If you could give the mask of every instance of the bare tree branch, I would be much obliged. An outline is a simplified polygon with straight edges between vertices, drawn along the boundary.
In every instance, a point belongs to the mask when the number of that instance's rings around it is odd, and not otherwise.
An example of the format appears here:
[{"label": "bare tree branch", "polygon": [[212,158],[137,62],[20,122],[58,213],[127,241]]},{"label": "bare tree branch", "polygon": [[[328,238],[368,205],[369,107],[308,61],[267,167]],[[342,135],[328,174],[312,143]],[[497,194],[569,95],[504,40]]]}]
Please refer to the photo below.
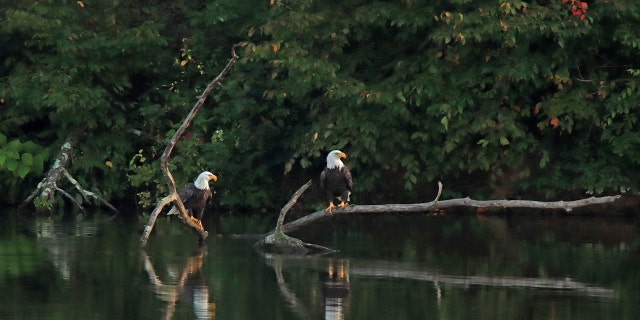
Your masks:
[{"label": "bare tree branch", "polygon": [[87,214],[87,213],[81,202],[79,202],[71,195],[63,189],[59,188],[60,187],[55,187],[55,190],[60,193],[70,201],[74,204],[85,214]]},{"label": "bare tree branch", "polygon": [[275,253],[301,255],[307,254],[311,252],[318,253],[327,253],[335,250],[315,244],[308,243],[304,242],[299,239],[286,235],[282,230],[283,224],[286,214],[297,201],[299,197],[303,194],[312,183],[312,180],[310,180],[299,188],[293,195],[286,205],[281,209],[275,230],[256,243],[254,246],[266,252]]},{"label": "bare tree branch", "polygon": [[[456,207],[500,208],[517,208],[550,209],[559,209],[568,212],[576,208],[593,205],[610,203],[619,199],[621,195],[602,197],[593,197],[571,201],[561,201],[549,202],[526,200],[474,200],[469,197],[438,201],[442,190],[442,185],[439,181],[439,189],[437,197],[433,201],[426,203],[404,204],[362,205],[350,205],[343,209],[335,209],[332,214],[351,214],[374,213],[418,213],[430,212],[441,209]],[[322,209],[291,222],[284,224],[282,228],[283,232],[291,232],[317,220],[327,218],[333,215]]]},{"label": "bare tree branch", "polygon": [[180,138],[191,124],[197,113],[202,107],[211,91],[219,85],[222,80],[229,72],[239,58],[235,51],[238,46],[237,44],[232,47],[232,57],[220,74],[210,82],[202,93],[193,107],[166,147],[161,157],[161,169],[169,187],[170,195],[162,199],[158,204],[152,213],[141,238],[142,246],[146,245],[148,239],[158,215],[164,206],[171,202],[178,210],[181,221],[195,230],[199,235],[201,240],[205,240],[208,236],[208,232],[205,230],[190,217],[176,189],[175,181],[168,167],[168,160],[171,153]]}]

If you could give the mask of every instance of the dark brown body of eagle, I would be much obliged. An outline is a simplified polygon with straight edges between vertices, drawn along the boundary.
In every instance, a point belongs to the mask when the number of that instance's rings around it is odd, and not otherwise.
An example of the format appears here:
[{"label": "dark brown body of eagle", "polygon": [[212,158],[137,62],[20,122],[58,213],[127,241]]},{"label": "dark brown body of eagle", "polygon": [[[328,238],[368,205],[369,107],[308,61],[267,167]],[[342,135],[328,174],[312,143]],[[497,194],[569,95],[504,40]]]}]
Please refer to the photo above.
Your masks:
[{"label": "dark brown body of eagle", "polygon": [[335,206],[333,202],[335,198],[339,198],[340,202],[338,207],[343,208],[347,206],[349,202],[353,184],[351,173],[347,166],[342,163],[341,158],[346,158],[346,154],[338,150],[334,150],[329,153],[327,157],[327,165],[320,174],[320,185],[325,194],[326,199],[329,203],[329,206],[325,210],[332,214],[332,211]]},{"label": "dark brown body of eagle", "polygon": [[204,210],[207,204],[212,197],[212,191],[209,189],[202,190],[197,188],[194,183],[188,183],[179,193],[181,199],[182,199],[186,209],[190,211],[191,215],[195,218],[201,221],[203,216]]},{"label": "dark brown body of eagle", "polygon": [[[190,214],[192,219],[196,219],[196,223],[202,227],[201,221],[203,216],[204,210],[208,202],[212,197],[212,192],[209,186],[209,180],[217,181],[217,176],[207,171],[203,171],[193,183],[189,183],[178,193],[185,207]],[[178,214],[178,210],[174,205],[171,210],[166,214],[169,215]]]}]

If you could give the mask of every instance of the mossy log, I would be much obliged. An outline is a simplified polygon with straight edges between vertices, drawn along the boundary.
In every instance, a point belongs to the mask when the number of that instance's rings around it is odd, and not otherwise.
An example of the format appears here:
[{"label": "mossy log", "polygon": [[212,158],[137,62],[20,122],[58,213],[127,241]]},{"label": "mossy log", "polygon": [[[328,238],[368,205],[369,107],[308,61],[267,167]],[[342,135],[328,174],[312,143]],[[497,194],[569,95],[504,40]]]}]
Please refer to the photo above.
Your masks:
[{"label": "mossy log", "polygon": [[[72,155],[82,130],[77,130],[68,135],[58,152],[53,163],[42,180],[38,183],[37,187],[20,205],[18,209],[22,211],[27,205],[33,201],[37,212],[52,211],[55,201],[54,196],[57,192],[70,201],[85,214],[87,213],[83,205],[88,202],[92,198],[102,203],[117,214],[120,213],[113,205],[97,194],[87,190],[71,175],[67,169],[68,162]],[[66,179],[80,195],[82,200],[78,202],[74,196],[60,186],[60,181]]]},{"label": "mossy log", "polygon": [[310,180],[297,190],[286,205],[282,208],[274,231],[273,232],[254,244],[254,247],[264,252],[287,255],[302,255],[324,253],[332,252],[336,250],[314,244],[306,243],[299,239],[286,235],[283,231],[283,224],[286,214],[299,198],[312,183],[312,180]]}]

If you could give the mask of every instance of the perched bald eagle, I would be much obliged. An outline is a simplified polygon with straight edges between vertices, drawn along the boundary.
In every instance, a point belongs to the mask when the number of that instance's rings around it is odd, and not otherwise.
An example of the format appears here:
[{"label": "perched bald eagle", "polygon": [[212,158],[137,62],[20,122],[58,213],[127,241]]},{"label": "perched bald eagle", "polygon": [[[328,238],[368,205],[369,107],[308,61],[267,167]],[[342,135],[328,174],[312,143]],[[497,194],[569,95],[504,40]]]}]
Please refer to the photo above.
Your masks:
[{"label": "perched bald eagle", "polygon": [[330,214],[335,206],[333,201],[335,197],[341,201],[338,207],[343,208],[347,206],[350,200],[350,196],[352,189],[352,176],[349,169],[340,159],[347,157],[345,153],[339,150],[333,150],[327,155],[326,162],[326,166],[320,176],[320,184],[321,188],[324,192],[329,205],[326,209]]},{"label": "perched bald eagle", "polygon": [[[209,185],[209,180],[217,181],[217,176],[208,171],[201,172],[194,182],[186,185],[179,193],[179,195],[185,207],[190,213],[191,217],[196,219],[196,222],[202,227],[201,221],[207,202],[211,199],[212,195]],[[166,215],[172,215],[180,213],[177,207],[173,206],[171,210]]]}]

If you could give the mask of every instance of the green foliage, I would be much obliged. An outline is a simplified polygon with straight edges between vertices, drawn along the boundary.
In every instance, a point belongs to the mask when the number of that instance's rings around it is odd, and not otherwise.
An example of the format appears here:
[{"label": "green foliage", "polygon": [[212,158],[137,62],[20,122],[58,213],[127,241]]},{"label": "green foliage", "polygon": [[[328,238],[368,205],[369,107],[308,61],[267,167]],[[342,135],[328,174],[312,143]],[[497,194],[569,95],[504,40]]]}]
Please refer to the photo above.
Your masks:
[{"label": "green foliage", "polygon": [[49,157],[47,150],[31,141],[23,142],[16,140],[9,141],[5,135],[0,134],[0,170],[11,173],[12,180],[24,179],[29,173],[38,174],[44,173],[44,163]]},{"label": "green foliage", "polygon": [[[55,154],[66,137],[76,131],[81,132],[77,146],[73,151],[73,163],[67,169],[87,189],[98,192],[107,198],[122,198],[129,189],[125,174],[128,162],[138,148],[149,144],[148,136],[154,138],[154,130],[165,131],[167,120],[150,119],[150,115],[161,116],[163,111],[159,104],[166,100],[156,91],[160,84],[169,82],[165,76],[157,76],[172,71],[164,66],[173,61],[172,52],[164,51],[169,39],[160,35],[165,26],[160,22],[170,12],[170,4],[140,3],[129,5],[115,1],[96,5],[70,1],[21,2],[10,7],[1,4],[0,42],[9,49],[0,54],[4,67],[0,72],[0,129],[10,140],[31,141],[37,145],[47,146],[44,155]],[[22,161],[23,166],[13,169],[14,159],[2,166],[23,178],[27,169],[40,174],[48,159],[34,155],[31,166],[27,155]],[[31,175],[21,182],[18,197],[24,197],[41,177]],[[133,133],[145,130],[145,135],[137,136]],[[16,197],[2,200],[14,202]]]},{"label": "green foliage", "polygon": [[[240,62],[218,96],[217,119],[234,140],[226,142],[235,157],[241,149],[250,149],[250,165],[257,174],[280,171],[317,173],[327,151],[338,147],[350,155],[348,162],[354,172],[356,194],[385,193],[388,201],[421,199],[437,180],[444,179],[449,192],[477,195],[551,197],[636,190],[638,165],[636,128],[637,75],[628,66],[636,67],[637,41],[630,32],[640,8],[633,3],[592,3],[583,21],[560,1],[539,2],[451,1],[446,3],[423,1],[381,2],[344,1],[336,2],[305,1],[294,4],[278,0],[269,9],[267,21],[249,33]],[[254,177],[247,177],[242,169],[232,178],[238,186],[255,184]],[[472,186],[455,182],[467,175],[480,181]],[[278,163],[253,161],[253,159],[286,158]]]},{"label": "green foliage", "polygon": [[[81,128],[84,134],[74,154],[73,174],[82,184],[92,186],[109,197],[124,198],[128,192],[139,194],[142,206],[153,205],[165,186],[157,163],[165,145],[197,97],[228,61],[231,44],[239,43],[240,61],[217,89],[175,149],[170,162],[179,187],[205,169],[219,173],[216,201],[230,208],[280,208],[300,182],[318,175],[327,151],[338,148],[346,152],[356,181],[354,196],[358,203],[413,201],[432,198],[437,180],[443,180],[447,195],[472,195],[476,197],[567,197],[637,190],[640,151],[637,133],[640,65],[636,62],[640,39],[635,34],[640,8],[636,2],[595,1],[578,14],[562,1],[358,1],[220,1],[208,3],[175,1],[170,3],[149,1],[126,5],[117,1],[96,6],[72,1],[42,1],[1,7],[0,38],[4,68],[0,69],[0,129],[9,141],[32,141],[52,154],[71,130]],[[36,175],[23,175],[31,184]]]}]

